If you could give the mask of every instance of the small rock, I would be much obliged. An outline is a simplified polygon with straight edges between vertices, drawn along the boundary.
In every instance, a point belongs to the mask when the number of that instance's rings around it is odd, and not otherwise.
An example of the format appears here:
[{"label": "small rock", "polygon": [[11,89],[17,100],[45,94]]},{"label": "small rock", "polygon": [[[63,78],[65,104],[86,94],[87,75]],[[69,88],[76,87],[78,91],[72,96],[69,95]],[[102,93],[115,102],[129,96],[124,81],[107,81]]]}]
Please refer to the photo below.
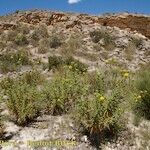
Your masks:
[{"label": "small rock", "polygon": [[88,139],[86,135],[85,134],[82,138],[81,136],[81,141],[86,143],[87,141],[88,143]]}]

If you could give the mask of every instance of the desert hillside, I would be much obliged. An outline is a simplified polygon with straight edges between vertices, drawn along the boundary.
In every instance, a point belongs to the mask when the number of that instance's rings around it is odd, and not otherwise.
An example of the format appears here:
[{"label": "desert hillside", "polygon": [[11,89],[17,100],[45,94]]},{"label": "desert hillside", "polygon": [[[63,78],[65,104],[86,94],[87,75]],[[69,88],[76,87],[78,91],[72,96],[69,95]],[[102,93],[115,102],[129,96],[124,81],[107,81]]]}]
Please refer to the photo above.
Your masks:
[{"label": "desert hillside", "polygon": [[18,150],[22,149],[27,150],[34,149],[41,150],[71,150],[93,150],[97,149],[108,150],[150,150],[150,113],[149,109],[150,105],[150,25],[150,16],[124,13],[118,14],[107,14],[100,16],[93,16],[85,14],[81,14],[58,12],[52,12],[35,10],[33,11],[20,11],[4,16],[0,16],[0,116],[0,128],[1,150]]}]

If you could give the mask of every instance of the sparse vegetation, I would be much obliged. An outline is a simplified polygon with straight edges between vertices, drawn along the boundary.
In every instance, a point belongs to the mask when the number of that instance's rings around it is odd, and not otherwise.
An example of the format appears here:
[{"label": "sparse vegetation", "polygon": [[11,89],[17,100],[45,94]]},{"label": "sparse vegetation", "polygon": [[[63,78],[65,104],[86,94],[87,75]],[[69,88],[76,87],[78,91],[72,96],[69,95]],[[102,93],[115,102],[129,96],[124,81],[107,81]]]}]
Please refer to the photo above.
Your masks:
[{"label": "sparse vegetation", "polygon": [[38,53],[43,54],[47,53],[49,48],[50,48],[49,44],[49,40],[47,38],[43,38],[45,39],[41,39],[39,42],[38,51]]},{"label": "sparse vegetation", "polygon": [[29,85],[30,86],[35,86],[39,85],[44,82],[44,76],[37,70],[30,70],[32,71],[28,71],[17,76],[13,78],[14,77],[10,77],[8,76],[4,78],[0,81],[0,88],[5,90],[6,91],[12,88],[14,86],[12,85],[18,84],[22,84],[24,83]]},{"label": "sparse vegetation", "polygon": [[2,139],[4,132],[4,126],[2,122],[0,120],[0,139]]},{"label": "sparse vegetation", "polygon": [[50,48],[56,48],[60,47],[62,43],[61,40],[58,36],[54,35],[53,34],[50,38]]},{"label": "sparse vegetation", "polygon": [[[111,141],[108,145],[108,149],[121,149],[122,144],[126,146],[124,134],[129,138],[132,133],[135,137],[134,132],[138,133],[135,141],[138,142],[138,149],[148,149],[150,137],[149,135],[150,107],[150,75],[149,50],[150,46],[148,38],[138,35],[136,32],[124,31],[116,27],[108,27],[109,23],[105,22],[99,27],[96,17],[90,19],[90,16],[83,14],[74,16],[69,19],[70,12],[65,16],[62,14],[49,13],[44,17],[46,11],[40,11],[38,16],[38,11],[24,12],[20,11],[10,17],[8,15],[0,17],[1,22],[0,27],[0,123],[0,139],[4,137],[6,141],[13,136],[15,140],[18,135],[24,134],[24,129],[28,131],[28,125],[35,120],[30,129],[36,132],[36,128],[41,129],[41,133],[45,129],[44,133],[53,128],[57,130],[56,135],[62,130],[56,127],[60,125],[70,134],[70,128],[76,128],[77,133],[71,135],[71,139],[75,139],[74,142],[79,140],[79,143],[85,140],[86,144],[95,144],[97,149],[106,139]],[[6,134],[13,128],[8,128],[14,123],[15,132]],[[120,132],[120,125],[125,127],[125,131]],[[17,18],[18,14],[20,19],[14,21],[12,18]],[[66,139],[70,139],[70,135],[64,135]],[[134,146],[129,143],[131,150]],[[67,125],[67,130],[63,127]],[[26,126],[25,128],[16,126]],[[113,18],[117,18],[115,14]],[[145,127],[146,123],[149,127]],[[116,148],[112,146],[116,144]],[[20,17],[25,14],[25,17]],[[115,134],[115,139],[112,138]],[[142,70],[137,69],[142,68]]]},{"label": "sparse vegetation", "polygon": [[79,49],[82,47],[82,40],[80,36],[82,35],[77,35],[79,34],[75,35],[71,35],[67,42],[63,44],[62,49],[61,51],[62,55],[70,57]]},{"label": "sparse vegetation", "polygon": [[112,36],[107,33],[108,32],[97,30],[93,30],[95,31],[90,32],[90,36],[92,40],[94,43],[97,43],[101,40],[105,40],[103,41],[104,43],[104,48],[107,50],[111,50],[115,47],[115,43]]},{"label": "sparse vegetation", "polygon": [[149,110],[150,106],[150,70],[148,69],[149,70],[144,70],[139,73],[136,79],[136,83],[137,93],[135,100],[136,100],[135,108],[133,109],[135,109],[135,113],[139,116],[143,117],[147,119],[150,119],[150,108]]},{"label": "sparse vegetation", "polygon": [[26,36],[23,34],[17,34],[17,36],[15,38],[15,43],[18,45],[24,45],[28,44],[28,42]]},{"label": "sparse vegetation", "polygon": [[29,53],[26,51],[22,49],[15,52],[13,51],[8,52],[4,52],[4,53],[0,55],[0,71],[4,73],[6,73],[10,71],[10,72],[12,71],[16,71],[19,67],[23,65],[27,65],[31,64],[31,61],[29,59]]},{"label": "sparse vegetation", "polygon": [[86,65],[75,59],[73,57],[63,58],[59,56],[51,56],[49,57],[48,68],[49,70],[54,69],[52,70],[57,69],[58,69],[63,66],[66,65],[70,67],[73,71],[86,72],[87,70],[87,65]]},{"label": "sparse vegetation", "polygon": [[32,70],[24,73],[18,78],[21,82],[26,83],[32,86],[36,86],[42,84],[44,81],[44,76],[37,70]]}]

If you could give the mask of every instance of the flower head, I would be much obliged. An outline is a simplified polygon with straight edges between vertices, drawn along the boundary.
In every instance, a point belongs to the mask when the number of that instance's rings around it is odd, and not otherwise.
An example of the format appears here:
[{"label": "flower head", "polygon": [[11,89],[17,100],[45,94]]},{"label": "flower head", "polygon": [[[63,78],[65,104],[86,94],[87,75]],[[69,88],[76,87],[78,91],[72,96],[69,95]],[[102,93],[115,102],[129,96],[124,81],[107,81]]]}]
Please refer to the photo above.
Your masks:
[{"label": "flower head", "polygon": [[105,99],[105,97],[104,96],[100,96],[99,100],[102,101],[106,100]]},{"label": "flower head", "polygon": [[129,75],[129,73],[127,72],[122,75],[127,78]]},{"label": "flower head", "polygon": [[142,98],[140,94],[138,97],[137,95],[137,99],[141,99]]},{"label": "flower head", "polygon": [[70,64],[69,69],[72,69],[72,66]]}]

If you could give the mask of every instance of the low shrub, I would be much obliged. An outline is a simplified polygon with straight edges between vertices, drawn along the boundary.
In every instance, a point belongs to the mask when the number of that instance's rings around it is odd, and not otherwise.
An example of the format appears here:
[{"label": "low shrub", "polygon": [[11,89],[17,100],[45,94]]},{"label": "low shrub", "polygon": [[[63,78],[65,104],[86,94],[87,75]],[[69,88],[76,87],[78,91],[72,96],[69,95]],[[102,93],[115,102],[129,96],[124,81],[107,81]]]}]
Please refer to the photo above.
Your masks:
[{"label": "low shrub", "polygon": [[4,129],[5,129],[3,124],[0,118],[0,139],[2,139],[4,134]]},{"label": "low shrub", "polygon": [[136,102],[134,110],[137,115],[143,117],[147,119],[150,119],[150,108],[149,110],[150,106],[150,69],[146,69],[148,70],[143,70],[140,72],[139,73],[135,81],[136,82],[135,84],[137,89]]},{"label": "low shrub", "polygon": [[8,76],[4,78],[0,81],[0,88],[5,90],[6,92],[9,88],[10,89],[16,84],[23,84],[23,83],[27,84],[31,86],[36,86],[42,84],[45,80],[44,81],[44,76],[37,70],[32,70],[27,72],[26,72],[19,75],[13,78],[14,77],[10,77]]},{"label": "low shrub", "polygon": [[82,73],[87,71],[87,65],[86,65],[75,59],[73,57],[63,58],[60,56],[49,56],[48,61],[48,68],[49,70],[53,69],[57,69],[60,68],[65,65],[69,66],[72,71],[77,71],[82,72]]},{"label": "low shrub", "polygon": [[15,38],[15,42],[16,44],[21,46],[24,45],[28,44],[28,41],[25,35],[23,34],[19,34],[21,33],[17,34],[17,36]]},{"label": "low shrub", "polygon": [[93,42],[96,43],[98,43],[102,38],[104,41],[104,48],[108,50],[113,49],[115,47],[115,43],[112,36],[110,36],[107,32],[99,30],[95,30],[91,32],[90,31],[90,36]]},{"label": "low shrub", "polygon": [[6,76],[8,77],[6,77],[0,81],[0,88],[5,90],[6,92],[9,88],[13,88],[12,87],[15,83],[16,81],[17,83],[17,80],[13,78]]},{"label": "low shrub", "polygon": [[102,73],[98,71],[87,76],[88,77],[87,79],[89,86],[88,94],[77,101],[75,108],[73,112],[73,117],[82,130],[90,135],[94,134],[99,135],[101,135],[104,131],[108,130],[111,131],[115,129],[113,128],[118,128],[119,125],[122,121],[121,117],[123,113],[127,106],[127,102],[133,97],[130,97],[130,91],[128,85],[127,79],[121,76],[121,74],[115,70],[107,70],[103,72]]},{"label": "low shrub", "polygon": [[102,93],[96,92],[93,96],[89,97],[86,97],[78,101],[75,108],[76,108],[74,117],[75,117],[76,122],[82,126],[83,130],[89,133],[90,134],[101,134],[105,129],[111,130],[111,127],[117,124],[118,124],[119,121],[123,110],[121,107],[122,102],[123,100],[122,95],[120,95],[117,91],[113,91],[109,96]]},{"label": "low shrub", "polygon": [[76,35],[71,35],[69,39],[62,45],[62,47],[61,51],[62,55],[69,57],[73,55],[74,54],[76,53],[74,52],[82,47],[82,40],[81,35],[75,34]]},{"label": "low shrub", "polygon": [[74,107],[75,101],[82,97],[81,96],[85,94],[87,89],[85,85],[83,83],[84,81],[80,74],[79,74],[76,72],[71,71],[67,66],[65,66],[63,71],[60,72],[55,74],[54,78],[48,83],[43,90],[43,94],[46,107],[46,111],[52,114],[56,115],[68,112],[69,111]]},{"label": "low shrub", "polygon": [[81,63],[80,61],[73,58],[73,57],[69,57],[65,59],[64,62],[65,65],[69,66],[69,67],[72,71],[76,71],[82,73],[87,72],[87,68],[88,68],[86,64]]},{"label": "low shrub", "polygon": [[56,48],[60,47],[62,43],[59,37],[55,35],[52,35],[50,38],[50,42],[49,40],[50,44],[50,48]]},{"label": "low shrub", "polygon": [[28,84],[32,86],[36,86],[42,84],[44,81],[44,76],[37,70],[32,70],[27,72],[26,72],[22,74],[19,78],[20,82],[23,82]]},{"label": "low shrub", "polygon": [[23,50],[19,50],[15,52],[12,52],[14,51],[4,53],[0,55],[0,71],[4,73],[6,73],[10,71],[11,73],[11,71],[15,71],[23,65],[27,65],[31,64],[31,61],[29,59],[29,53],[27,51]]},{"label": "low shrub", "polygon": [[28,84],[24,83],[19,83],[21,84],[16,83],[12,85],[12,88],[9,88],[6,93],[7,93],[8,99],[6,103],[12,119],[14,121],[19,125],[25,125],[30,121],[35,118],[38,114],[38,109],[39,104],[38,103],[40,99],[40,93],[37,89],[36,87],[33,87]]},{"label": "low shrub", "polygon": [[17,31],[9,30],[9,31],[6,35],[6,39],[4,40],[9,41],[14,41],[18,33]]},{"label": "low shrub", "polygon": [[49,43],[49,39],[45,38],[43,40],[42,38],[39,42],[38,51],[38,53],[42,54],[46,54],[44,53],[48,52],[49,47],[50,49]]},{"label": "low shrub", "polygon": [[38,26],[39,27],[35,29],[35,31],[36,35],[40,38],[47,38],[49,36],[47,28],[44,24],[42,24]]},{"label": "low shrub", "polygon": [[90,37],[91,37],[93,42],[96,43],[98,43],[104,36],[104,34],[99,30],[95,30],[90,32]]},{"label": "low shrub", "polygon": [[58,69],[63,63],[63,58],[59,56],[49,56],[48,59],[48,68],[49,70],[54,69]]}]

